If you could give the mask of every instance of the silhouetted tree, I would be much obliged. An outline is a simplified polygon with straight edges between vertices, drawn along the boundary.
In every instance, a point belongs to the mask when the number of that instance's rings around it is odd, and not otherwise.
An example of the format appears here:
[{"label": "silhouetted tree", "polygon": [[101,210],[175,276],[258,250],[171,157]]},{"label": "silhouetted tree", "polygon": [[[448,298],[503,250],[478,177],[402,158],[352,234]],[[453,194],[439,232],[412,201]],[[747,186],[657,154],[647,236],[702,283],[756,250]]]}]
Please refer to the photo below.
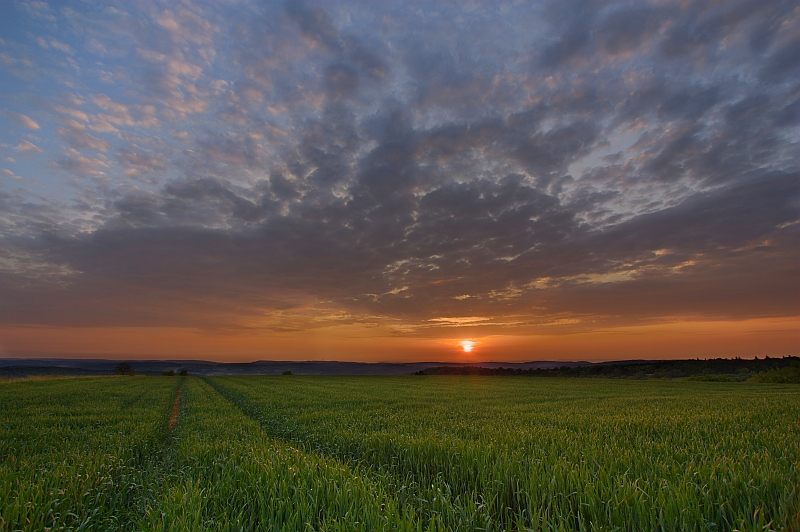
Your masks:
[{"label": "silhouetted tree", "polygon": [[130,363],[124,362],[120,362],[116,367],[114,373],[116,375],[124,375],[131,376],[135,374],[133,367]]}]

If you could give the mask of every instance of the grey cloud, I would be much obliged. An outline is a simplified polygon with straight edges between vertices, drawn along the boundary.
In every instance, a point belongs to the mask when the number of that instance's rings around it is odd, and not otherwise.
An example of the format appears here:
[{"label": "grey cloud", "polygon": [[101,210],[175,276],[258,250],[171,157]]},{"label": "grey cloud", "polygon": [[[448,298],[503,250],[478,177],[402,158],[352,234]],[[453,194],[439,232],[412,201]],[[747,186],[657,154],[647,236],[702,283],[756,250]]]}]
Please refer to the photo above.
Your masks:
[{"label": "grey cloud", "polygon": [[474,65],[460,65],[456,54],[449,50],[429,49],[422,43],[415,43],[406,60],[411,73],[423,91],[428,90],[424,84],[458,87],[462,85],[467,85],[471,83],[476,73],[469,67]]},{"label": "grey cloud", "polygon": [[129,195],[113,203],[119,215],[110,224],[121,227],[162,227],[204,225],[229,228],[257,222],[267,217],[275,209],[275,203],[265,195],[242,194],[249,192],[211,178],[200,178],[185,181],[168,183],[160,194],[141,194]]},{"label": "grey cloud", "polygon": [[386,62],[354,35],[341,35],[339,30],[335,27],[327,11],[322,7],[307,8],[303,2],[287,2],[286,11],[297,24],[305,35],[326,48],[336,59],[325,68],[325,83],[329,96],[335,101],[352,95],[358,90],[363,74],[374,80],[382,80],[388,75],[389,69]]},{"label": "grey cloud", "polygon": [[523,141],[515,151],[515,156],[524,163],[531,173],[542,180],[543,184],[549,183],[553,173],[565,171],[567,165],[578,158],[591,152],[598,138],[599,130],[595,124],[587,122],[577,122],[542,133],[538,133]]},{"label": "grey cloud", "polygon": [[[439,241],[428,248],[427,253],[434,255],[463,238],[468,249],[477,244],[482,244],[494,261],[499,256],[510,256],[527,251],[539,245],[560,240],[564,236],[578,230],[572,215],[561,207],[556,199],[529,185],[521,175],[510,175],[496,182],[481,181],[459,184],[447,184],[425,195],[418,205],[422,214],[418,219],[416,231],[410,233],[426,242]],[[449,230],[438,228],[427,235],[428,231],[440,223],[446,224]]]},{"label": "grey cloud", "polygon": [[595,38],[601,42],[605,51],[613,55],[633,52],[645,41],[658,33],[665,20],[662,13],[658,9],[645,5],[636,5],[632,7],[626,6],[612,11],[599,22],[598,27],[595,31]]},{"label": "grey cloud", "polygon": [[169,183],[163,191],[182,205],[185,212],[192,212],[197,210],[201,205],[206,204],[216,213],[222,213],[224,217],[247,222],[253,222],[262,219],[271,211],[273,206],[271,202],[262,196],[255,201],[243,197],[224,185],[218,181],[206,178],[180,183]]},{"label": "grey cloud", "polygon": [[434,48],[430,44],[414,43],[404,55],[404,62],[407,70],[414,78],[413,86],[415,94],[414,103],[417,111],[426,112],[440,109],[464,119],[473,120],[482,118],[503,108],[515,105],[515,99],[521,96],[522,92],[513,74],[507,71],[498,57],[474,57],[469,54],[462,53],[451,43],[443,49]]},{"label": "grey cloud", "polygon": [[719,23],[718,17],[711,15],[703,16],[703,4],[695,1],[686,11],[671,27],[662,44],[662,49],[667,56],[677,56],[687,54],[718,39],[724,29]]},{"label": "grey cloud", "polygon": [[685,88],[663,100],[659,108],[659,111],[670,117],[679,117],[688,118],[694,120],[699,120],[703,115],[707,111],[720,101],[720,88],[715,86],[705,87],[698,87],[694,86]]},{"label": "grey cloud", "polygon": [[656,112],[661,103],[669,97],[669,92],[664,79],[653,79],[651,78],[635,87],[629,94],[622,95],[617,114],[615,120],[612,124],[616,126],[624,122],[635,121],[639,119],[646,118]]},{"label": "grey cloud", "polygon": [[107,164],[102,158],[85,155],[73,149],[53,161],[54,166],[68,172],[80,177],[104,175]]},{"label": "grey cloud", "polygon": [[[591,2],[577,1],[552,3],[548,9],[548,18],[552,30],[550,42],[536,53],[542,66],[550,69],[569,65],[577,60],[588,61],[601,50],[612,55],[636,52],[646,42],[657,42],[661,51],[668,57],[677,58],[696,53],[708,53],[710,57],[719,57],[719,51],[712,46],[735,32],[747,32],[752,51],[763,52],[773,43],[782,23],[792,14],[790,4],[779,0],[766,2],[748,0],[735,2],[713,3],[699,1],[681,4],[671,3],[654,5],[640,4],[633,6],[616,2]],[[783,76],[794,68],[796,43],[787,43],[774,53],[762,70],[762,76]]]},{"label": "grey cloud", "polygon": [[85,131],[70,127],[62,127],[55,130],[58,135],[69,145],[77,149],[86,149],[103,152],[108,151],[110,147],[109,143],[102,139],[97,138]]},{"label": "grey cloud", "polygon": [[355,123],[355,115],[342,103],[332,103],[326,106],[321,119],[307,124],[302,140],[296,151],[290,159],[288,167],[296,178],[305,180],[323,194],[328,192],[331,187],[352,177],[352,168],[355,163],[355,152],[362,145]]},{"label": "grey cloud", "polygon": [[760,73],[762,78],[766,79],[772,82],[781,82],[795,74],[794,80],[800,69],[800,36],[782,45],[773,53],[769,57],[766,63]]},{"label": "grey cloud", "polygon": [[[123,135],[107,142],[72,127],[58,131],[70,148],[54,159],[56,166],[81,176],[102,176],[123,168],[153,177],[144,188],[101,189],[75,209],[96,216],[96,231],[53,231],[63,219],[29,205],[2,219],[21,239],[13,245],[41,262],[76,271],[60,287],[13,272],[2,273],[2,292],[26,301],[21,308],[0,307],[1,320],[23,323],[234,325],[276,309],[295,309],[320,302],[355,314],[421,320],[437,317],[518,314],[524,323],[542,315],[614,316],[631,322],[665,315],[746,316],[748,307],[759,315],[785,315],[796,310],[796,279],[798,164],[789,128],[799,123],[791,40],[777,24],[786,3],[670,3],[657,6],[586,2],[554,3],[547,9],[550,33],[542,34],[540,7],[523,3],[502,10],[481,6],[467,13],[448,5],[413,10],[380,4],[339,5],[290,3],[261,5],[254,20],[238,19],[228,26],[230,42],[217,49],[225,68],[206,63],[195,84],[209,110],[184,123],[165,113],[164,126],[190,131],[177,147]],[[138,58],[137,72],[148,84],[139,99],[164,103],[179,96],[165,63]],[[139,21],[131,31],[164,55],[179,50],[172,37]],[[211,73],[225,80],[210,88]],[[114,157],[83,153],[105,149]]]},{"label": "grey cloud", "polygon": [[570,2],[550,4],[550,15],[557,28],[558,38],[543,51],[541,55],[542,64],[546,67],[553,68],[563,64],[582,51],[589,44],[591,31],[597,15],[597,5],[585,0],[577,0]]},{"label": "grey cloud", "polygon": [[380,79],[386,76],[388,68],[384,61],[357,37],[352,35],[346,35],[342,36],[334,24],[325,8],[319,6],[311,8],[306,7],[303,2],[286,2],[286,10],[290,17],[295,21],[306,36],[321,44],[330,51],[346,59],[365,73],[372,77]]},{"label": "grey cloud", "polygon": [[349,60],[353,63],[362,71],[372,78],[378,80],[382,80],[388,75],[389,71],[388,66],[382,58],[371,50],[371,47],[378,47],[379,43],[371,43],[371,46],[367,46],[358,39],[352,36],[345,36],[343,39],[343,46],[345,53]]},{"label": "grey cloud", "polygon": [[678,249],[688,253],[725,249],[732,250],[749,242],[754,242],[779,232],[777,228],[781,225],[798,219],[799,214],[794,203],[800,192],[800,182],[797,174],[776,173],[764,175],[750,182],[701,194],[686,200],[677,206],[637,218],[608,231],[601,241],[603,247],[607,249],[630,242],[640,246],[644,250],[654,250],[664,248]]},{"label": "grey cloud", "polygon": [[139,149],[125,147],[120,149],[116,157],[125,165],[148,172],[155,172],[165,168],[167,164],[166,158],[157,153],[146,151]]},{"label": "grey cloud", "polygon": [[791,15],[794,8],[790,2],[778,1],[770,2],[759,2],[758,5],[767,8],[762,12],[751,30],[749,38],[749,43],[753,51],[757,53],[763,52],[769,48],[780,34],[780,29]]},{"label": "grey cloud", "polygon": [[775,124],[779,127],[787,127],[796,126],[800,121],[800,97],[798,97],[788,103],[781,108],[772,110],[772,117]]},{"label": "grey cloud", "polygon": [[757,18],[757,22],[762,22],[764,17],[776,12],[786,12],[785,2],[778,1],[766,2],[748,0],[736,2],[728,2],[719,4],[700,2],[694,2],[675,14],[675,23],[667,34],[662,46],[665,53],[674,56],[688,53],[714,42],[744,23],[749,19]]},{"label": "grey cloud", "polygon": [[290,200],[298,198],[300,195],[295,185],[282,174],[280,173],[273,173],[270,177],[270,189],[276,197],[282,200]]},{"label": "grey cloud", "polygon": [[237,135],[226,135],[216,134],[209,135],[197,144],[204,165],[209,166],[227,165],[240,166],[247,168],[254,168],[261,165],[265,150],[249,136]]},{"label": "grey cloud", "polygon": [[[269,208],[237,196],[227,184],[205,180],[169,187],[160,199],[141,197],[117,205],[122,221],[138,217],[138,224],[102,230],[92,236],[65,240],[47,236],[47,260],[84,273],[76,278],[74,290],[102,293],[114,285],[133,301],[131,308],[117,314],[103,307],[104,321],[121,323],[133,319],[133,309],[143,309],[146,302],[161,301],[158,308],[180,310],[176,324],[191,319],[187,309],[201,301],[228,311],[232,300],[247,301],[241,312],[277,305],[297,291],[358,309],[419,318],[443,312],[475,310],[481,300],[484,313],[523,307],[537,301],[553,312],[622,312],[623,301],[641,294],[672,293],[670,308],[678,311],[679,293],[684,294],[682,311],[737,312],[706,302],[714,297],[723,302],[752,302],[770,311],[752,290],[730,298],[730,281],[707,283],[719,273],[713,263],[730,263],[726,275],[733,279],[747,278],[761,268],[788,267],[786,248],[797,237],[777,228],[798,218],[792,198],[798,195],[797,175],[779,175],[688,201],[677,207],[636,218],[604,231],[593,231],[577,222],[574,212],[513,174],[501,180],[446,184],[419,198],[397,203],[397,196],[367,205],[332,204],[324,208],[306,210],[304,217],[264,216]],[[603,286],[565,284],[562,292],[527,291],[515,300],[488,302],[490,292],[527,284],[538,278],[610,273],[624,263],[650,265],[661,270],[626,283]],[[211,224],[230,219],[262,220],[250,228],[205,230],[191,228],[196,222]],[[668,271],[691,258],[699,261],[701,271],[686,270],[678,281]],[[405,295],[352,301],[353,294],[381,294],[406,285]],[[359,226],[359,216],[383,216],[397,208],[393,215],[398,225],[382,225],[378,219]],[[191,225],[165,229],[153,215],[158,212]],[[757,284],[773,294],[787,277],[785,273]],[[767,252],[746,250],[766,238],[775,241]],[[786,297],[781,296],[770,312],[787,312]],[[466,292],[480,297],[475,301],[452,299]],[[649,316],[658,308],[633,305]],[[702,286],[703,300],[687,295]],[[673,254],[660,258],[653,252],[666,248]],[[577,294],[595,294],[581,302]]]},{"label": "grey cloud", "polygon": [[765,94],[761,93],[751,95],[744,98],[735,103],[728,106],[725,114],[728,121],[735,125],[744,122],[748,122],[759,119],[770,106],[771,98]]},{"label": "grey cloud", "polygon": [[341,45],[339,39],[339,34],[332,21],[327,11],[323,7],[306,8],[303,2],[298,2],[290,1],[285,4],[287,12],[296,22],[302,30],[304,34],[333,51],[337,52],[341,50]]},{"label": "grey cloud", "polygon": [[358,72],[354,69],[346,65],[336,64],[328,66],[325,73],[327,91],[335,101],[337,101],[354,93],[358,90],[360,81]]},{"label": "grey cloud", "polygon": [[53,230],[65,222],[60,209],[56,206],[40,202],[33,202],[18,190],[0,190],[0,232],[3,236],[0,242],[13,244],[5,250],[14,249],[13,240],[22,237],[33,237]]},{"label": "grey cloud", "polygon": [[687,125],[670,133],[662,138],[664,145],[644,166],[644,171],[650,173],[658,179],[672,181],[678,180],[684,177],[686,170],[685,161],[697,152],[703,142],[699,139],[700,127]]}]

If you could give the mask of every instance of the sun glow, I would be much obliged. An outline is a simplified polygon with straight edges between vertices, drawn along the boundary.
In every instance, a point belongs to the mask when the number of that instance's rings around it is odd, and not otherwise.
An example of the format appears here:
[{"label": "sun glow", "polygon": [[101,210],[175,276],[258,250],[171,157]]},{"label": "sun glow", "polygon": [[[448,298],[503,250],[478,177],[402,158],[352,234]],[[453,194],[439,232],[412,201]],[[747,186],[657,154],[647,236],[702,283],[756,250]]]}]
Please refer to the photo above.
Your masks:
[{"label": "sun glow", "polygon": [[470,341],[468,340],[464,340],[459,342],[464,352],[468,353],[471,352],[476,344],[476,342]]}]

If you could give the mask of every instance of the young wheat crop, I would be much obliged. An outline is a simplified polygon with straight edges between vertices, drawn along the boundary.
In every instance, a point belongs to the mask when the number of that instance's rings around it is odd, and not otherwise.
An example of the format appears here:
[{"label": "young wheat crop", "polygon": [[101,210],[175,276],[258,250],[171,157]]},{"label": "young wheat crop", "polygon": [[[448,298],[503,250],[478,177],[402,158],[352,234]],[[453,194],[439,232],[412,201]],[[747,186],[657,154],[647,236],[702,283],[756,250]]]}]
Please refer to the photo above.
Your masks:
[{"label": "young wheat crop", "polygon": [[800,505],[800,392],[795,385],[736,383],[586,380],[497,377],[293,377],[194,378],[132,377],[15,382],[0,384],[0,530],[262,530],[266,531],[657,530],[797,530]]}]

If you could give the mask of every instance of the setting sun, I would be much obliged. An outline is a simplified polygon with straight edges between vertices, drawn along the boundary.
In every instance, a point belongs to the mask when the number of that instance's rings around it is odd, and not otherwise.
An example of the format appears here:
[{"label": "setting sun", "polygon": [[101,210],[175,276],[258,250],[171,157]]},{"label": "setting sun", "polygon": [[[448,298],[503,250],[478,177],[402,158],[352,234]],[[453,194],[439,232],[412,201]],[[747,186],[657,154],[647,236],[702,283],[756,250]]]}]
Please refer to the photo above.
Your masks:
[{"label": "setting sun", "polygon": [[459,346],[460,344],[463,350],[463,351],[468,353],[471,352],[476,344],[477,343],[472,341],[466,340],[464,340],[459,342]]}]

